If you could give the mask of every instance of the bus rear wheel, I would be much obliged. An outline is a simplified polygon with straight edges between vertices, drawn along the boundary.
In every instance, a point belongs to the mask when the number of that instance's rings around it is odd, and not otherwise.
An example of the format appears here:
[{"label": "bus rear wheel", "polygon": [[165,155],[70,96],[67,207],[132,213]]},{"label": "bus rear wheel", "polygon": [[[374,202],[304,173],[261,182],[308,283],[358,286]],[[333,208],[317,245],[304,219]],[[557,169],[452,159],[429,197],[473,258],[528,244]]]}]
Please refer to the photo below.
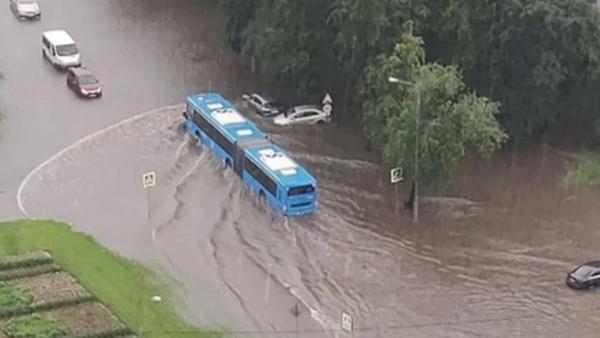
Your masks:
[{"label": "bus rear wheel", "polygon": [[228,159],[225,160],[225,165],[227,168],[231,168],[232,164],[231,166],[231,161]]},{"label": "bus rear wheel", "polygon": [[266,201],[266,196],[264,191],[262,190],[260,190],[259,193],[259,198],[264,201],[265,199]]}]

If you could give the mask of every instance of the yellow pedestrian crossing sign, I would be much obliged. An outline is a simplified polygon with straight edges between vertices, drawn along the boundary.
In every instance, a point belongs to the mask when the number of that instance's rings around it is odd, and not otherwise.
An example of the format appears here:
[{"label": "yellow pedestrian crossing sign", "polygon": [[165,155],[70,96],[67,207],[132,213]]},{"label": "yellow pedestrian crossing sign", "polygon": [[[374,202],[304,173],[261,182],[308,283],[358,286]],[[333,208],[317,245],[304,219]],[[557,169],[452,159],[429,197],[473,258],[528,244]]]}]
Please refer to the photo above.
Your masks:
[{"label": "yellow pedestrian crossing sign", "polygon": [[143,174],[143,188],[146,189],[152,187],[156,185],[156,176],[155,172],[148,172]]},{"label": "yellow pedestrian crossing sign", "polygon": [[392,184],[395,183],[403,181],[403,171],[401,167],[399,167],[391,169],[390,174],[390,180]]}]

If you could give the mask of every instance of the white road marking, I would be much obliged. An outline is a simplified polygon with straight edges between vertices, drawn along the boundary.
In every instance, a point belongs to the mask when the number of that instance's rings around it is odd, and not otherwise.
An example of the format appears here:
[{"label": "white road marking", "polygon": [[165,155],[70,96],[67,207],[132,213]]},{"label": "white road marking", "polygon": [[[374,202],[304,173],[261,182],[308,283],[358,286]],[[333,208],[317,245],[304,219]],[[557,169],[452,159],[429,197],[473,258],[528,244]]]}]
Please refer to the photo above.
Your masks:
[{"label": "white road marking", "polygon": [[174,109],[182,105],[178,104],[155,109],[130,117],[95,132],[85,137],[66,147],[40,164],[26,176],[19,186],[16,197],[18,207],[25,217],[31,217],[24,205],[23,200],[23,190],[33,176],[39,171],[69,151],[88,141],[100,136],[116,128],[162,110]]}]

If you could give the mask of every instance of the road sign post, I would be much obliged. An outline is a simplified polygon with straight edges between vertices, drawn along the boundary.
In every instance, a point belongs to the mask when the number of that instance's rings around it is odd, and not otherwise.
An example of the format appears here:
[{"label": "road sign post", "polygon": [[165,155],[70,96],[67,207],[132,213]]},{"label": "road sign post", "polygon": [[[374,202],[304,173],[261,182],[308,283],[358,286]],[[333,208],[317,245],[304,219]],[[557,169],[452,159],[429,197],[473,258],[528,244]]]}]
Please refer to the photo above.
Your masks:
[{"label": "road sign post", "polygon": [[403,170],[401,167],[397,167],[390,170],[390,182],[393,184],[403,181]]},{"label": "road sign post", "polygon": [[350,333],[354,330],[353,320],[349,313],[344,312],[342,312],[342,320],[341,325],[343,330]]},{"label": "road sign post", "polygon": [[333,110],[333,100],[329,93],[327,93],[324,98],[322,102],[322,109],[325,114],[330,118],[331,118]]},{"label": "road sign post", "polygon": [[156,184],[156,173],[154,172],[147,172],[142,175],[143,190],[144,188],[147,192],[147,226],[150,227],[151,210],[150,209],[150,188],[154,187]]},{"label": "road sign post", "polygon": [[398,183],[402,181],[403,181],[403,170],[400,166],[395,168],[390,169],[390,182],[395,185],[396,208],[396,212],[400,213],[400,200]]},{"label": "road sign post", "polygon": [[301,313],[299,304],[297,301],[294,305],[294,306],[292,309],[292,313],[295,317],[296,330],[295,331],[296,337],[299,337],[299,317]]}]

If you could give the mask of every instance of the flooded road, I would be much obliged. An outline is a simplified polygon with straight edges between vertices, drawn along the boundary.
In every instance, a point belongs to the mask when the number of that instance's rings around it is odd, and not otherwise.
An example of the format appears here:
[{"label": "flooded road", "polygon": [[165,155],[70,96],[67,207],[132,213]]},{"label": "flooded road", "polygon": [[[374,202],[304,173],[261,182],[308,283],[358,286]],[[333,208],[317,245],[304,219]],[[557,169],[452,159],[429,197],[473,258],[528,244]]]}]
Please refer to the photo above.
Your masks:
[{"label": "flooded road", "polygon": [[[582,191],[575,194],[556,188],[562,157],[552,152],[537,152],[472,164],[450,189],[477,203],[448,199],[424,204],[422,224],[412,225],[408,215],[396,215],[386,173],[355,145],[352,136],[344,138],[334,127],[279,129],[258,118],[257,123],[317,176],[321,189],[319,209],[314,217],[284,219],[274,214],[244,188],[240,181],[181,131],[180,103],[185,93],[213,86],[231,98],[239,97],[239,88],[231,84],[238,74],[233,64],[219,69],[230,76],[211,81],[210,71],[200,71],[204,49],[216,50],[221,45],[201,34],[212,30],[210,21],[197,19],[210,13],[201,1],[178,1],[167,7],[158,1],[82,1],[72,4],[86,20],[70,23],[86,59],[85,40],[77,34],[105,31],[94,39],[99,53],[89,61],[109,89],[114,77],[121,82],[99,102],[81,102],[63,87],[63,79],[40,60],[27,55],[29,62],[40,62],[39,85],[48,87],[48,96],[41,94],[39,100],[50,102],[47,112],[27,90],[28,81],[17,80],[29,72],[17,56],[2,53],[0,61],[8,78],[0,86],[8,117],[1,148],[0,180],[12,199],[22,179],[41,162],[45,162],[24,180],[19,195],[23,207],[31,216],[64,219],[114,250],[168,273],[178,282],[183,311],[192,322],[225,326],[237,332],[233,337],[346,337],[339,329],[342,310],[354,316],[355,337],[598,337],[600,299],[597,292],[575,293],[563,286],[564,276],[575,263],[597,258],[600,235],[597,191]],[[140,173],[155,169],[159,184],[148,196],[141,188]],[[67,2],[46,3],[43,22],[24,25],[28,29],[49,24],[52,5],[57,16]],[[2,41],[22,25],[2,13]],[[111,56],[100,51],[110,46],[112,38],[134,57]],[[291,310],[297,301],[302,305],[297,323]],[[75,141],[99,129],[98,133],[57,152]],[[135,84],[141,81],[144,95],[135,93]],[[206,60],[207,69],[220,63]],[[129,67],[120,68],[116,60],[124,61]],[[164,61],[169,52],[177,57]],[[30,123],[27,115],[39,117]]]},{"label": "flooded road", "polygon": [[[0,106],[5,112],[5,119],[0,126],[2,141],[0,145],[0,190],[9,191],[0,196],[0,200],[12,206],[0,211],[0,217],[17,217],[19,213],[10,202],[19,183],[29,171],[56,152],[83,137],[104,127],[147,110],[180,102],[186,93],[210,88],[214,79],[219,79],[218,90],[229,94],[240,82],[231,78],[236,74],[237,66],[217,48],[219,38],[213,34],[215,18],[204,1],[119,1],[69,0],[49,1],[41,0],[43,19],[35,22],[21,22],[15,19],[6,4],[0,6],[0,41],[4,44],[0,51],[0,69],[4,76],[0,83]],[[77,42],[83,64],[94,72],[101,82],[105,95],[101,100],[89,101],[80,99],[66,87],[66,74],[55,71],[41,56],[41,37],[43,30],[66,29]]]}]

